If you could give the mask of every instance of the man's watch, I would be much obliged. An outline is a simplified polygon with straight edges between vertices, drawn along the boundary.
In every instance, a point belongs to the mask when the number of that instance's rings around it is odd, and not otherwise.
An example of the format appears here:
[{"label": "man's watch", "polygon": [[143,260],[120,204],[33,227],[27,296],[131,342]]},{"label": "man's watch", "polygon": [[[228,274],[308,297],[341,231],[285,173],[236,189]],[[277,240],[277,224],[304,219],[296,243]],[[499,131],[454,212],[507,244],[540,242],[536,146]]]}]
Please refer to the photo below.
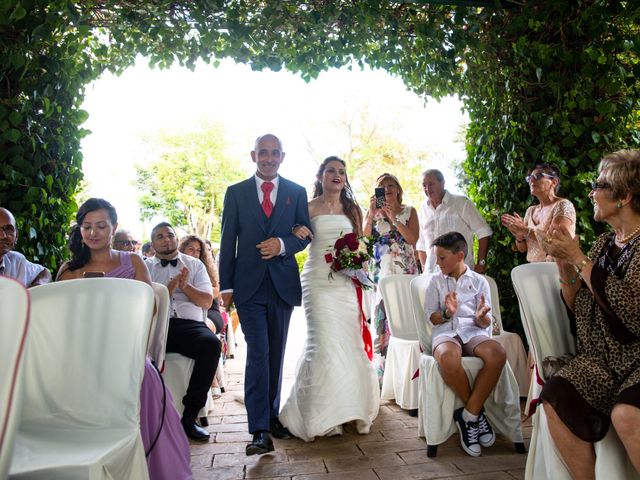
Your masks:
[{"label": "man's watch", "polygon": [[482,259],[478,260],[478,265],[483,266],[487,265],[486,264],[486,260],[485,259]]}]

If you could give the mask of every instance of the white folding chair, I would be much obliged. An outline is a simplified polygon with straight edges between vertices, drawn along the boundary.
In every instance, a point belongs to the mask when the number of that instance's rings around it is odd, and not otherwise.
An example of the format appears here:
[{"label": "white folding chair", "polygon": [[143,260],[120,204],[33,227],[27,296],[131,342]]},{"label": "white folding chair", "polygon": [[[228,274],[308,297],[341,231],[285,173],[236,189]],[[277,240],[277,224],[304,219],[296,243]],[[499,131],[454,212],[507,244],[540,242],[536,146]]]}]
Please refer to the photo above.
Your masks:
[{"label": "white folding chair", "polygon": [[165,358],[167,337],[169,322],[169,312],[170,298],[168,290],[163,284],[153,282],[152,287],[154,291],[156,310],[152,320],[150,339],[147,350],[147,352],[156,365],[159,370],[163,372]]},{"label": "white folding chair", "polygon": [[416,328],[411,307],[410,290],[410,283],[417,275],[390,275],[381,279],[378,286],[383,298],[386,316],[389,323],[390,335],[381,390],[381,400],[394,400],[401,408],[410,410],[418,408],[418,396],[419,390],[418,381],[412,379],[419,366],[420,350]]},{"label": "white folding chair", "polygon": [[[549,356],[560,356],[567,353],[575,353],[575,343],[569,327],[569,319],[560,294],[559,275],[556,263],[540,262],[520,265],[512,270],[511,277],[519,303],[521,316],[529,345],[534,357],[537,372],[531,382],[530,399],[535,405],[538,401],[545,379],[542,367],[543,359]],[[539,405],[532,417],[533,428],[525,472],[525,479],[545,480],[570,479],[570,475],[556,448],[548,428],[547,419],[543,408]],[[617,479],[640,479],[640,476],[631,463],[614,429],[611,427],[603,440],[595,443],[596,461],[596,479],[606,480]]]},{"label": "white folding chair", "polygon": [[492,309],[491,314],[498,328],[499,333],[491,337],[503,346],[507,355],[507,360],[513,372],[519,387],[519,392],[521,397],[526,397],[529,390],[531,373],[526,352],[521,338],[518,334],[504,330],[503,327],[500,309],[500,302],[498,288],[495,281],[492,277],[485,275],[490,287]]},{"label": "white folding chair", "polygon": [[24,399],[10,471],[11,479],[148,479],[148,471],[140,431],[140,391],[154,298],[151,287],[140,281],[111,278],[98,278],[65,281],[31,288],[31,323],[25,362],[25,382]]},{"label": "white folding chair", "polygon": [[[431,324],[426,320],[425,307],[426,290],[432,275],[427,274],[416,277],[411,283],[411,300],[420,344],[423,352],[420,358],[419,386],[420,390],[419,409],[419,436],[425,436],[427,444],[427,456],[436,457],[438,445],[445,442],[456,430],[453,418],[453,411],[463,405],[452,389],[445,384],[436,361],[431,353]],[[494,430],[512,440],[518,453],[525,453],[521,426],[518,384],[508,363],[504,367],[496,386],[484,405],[486,415]],[[475,378],[483,365],[482,359],[475,357],[463,357],[462,365],[471,382]]]},{"label": "white folding chair", "polygon": [[23,361],[29,323],[29,310],[30,302],[29,295],[24,286],[15,280],[0,275],[0,424],[0,479],[6,478],[11,460],[15,436],[22,405],[22,400],[24,363]]}]

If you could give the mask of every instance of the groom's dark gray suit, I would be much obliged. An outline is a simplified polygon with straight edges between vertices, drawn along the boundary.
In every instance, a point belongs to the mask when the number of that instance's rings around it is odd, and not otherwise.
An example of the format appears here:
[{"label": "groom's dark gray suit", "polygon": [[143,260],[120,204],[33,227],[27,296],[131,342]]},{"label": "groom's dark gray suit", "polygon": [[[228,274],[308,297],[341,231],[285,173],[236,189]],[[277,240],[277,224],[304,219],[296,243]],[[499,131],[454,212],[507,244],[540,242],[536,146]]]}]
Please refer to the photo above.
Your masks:
[{"label": "groom's dark gray suit", "polygon": [[[247,358],[245,376],[245,404],[247,409],[249,432],[269,431],[272,420],[277,418],[279,411],[282,367],[290,316],[294,306],[301,304],[301,289],[298,268],[294,255],[305,248],[309,240],[300,240],[291,233],[295,225],[310,225],[306,192],[304,188],[279,176],[275,206],[269,219],[264,212],[258,198],[256,178],[252,177],[228,188],[225,196],[222,223],[222,232],[220,254],[220,291],[233,290],[233,299],[236,306],[247,345]],[[284,244],[285,254],[264,261],[255,245],[272,237],[280,238]]]}]

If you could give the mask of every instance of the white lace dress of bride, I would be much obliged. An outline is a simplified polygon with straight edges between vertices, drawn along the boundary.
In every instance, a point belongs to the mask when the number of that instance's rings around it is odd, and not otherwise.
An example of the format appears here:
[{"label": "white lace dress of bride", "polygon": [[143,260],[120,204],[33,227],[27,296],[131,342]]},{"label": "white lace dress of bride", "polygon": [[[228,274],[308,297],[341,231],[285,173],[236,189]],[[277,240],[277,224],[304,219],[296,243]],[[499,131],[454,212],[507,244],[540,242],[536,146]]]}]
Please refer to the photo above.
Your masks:
[{"label": "white lace dress of bride", "polygon": [[343,215],[319,215],[311,219],[314,238],[310,246],[309,256],[301,276],[304,307],[307,321],[307,340],[296,369],[296,378],[289,397],[280,413],[279,419],[295,436],[310,442],[317,436],[328,436],[342,433],[342,425],[355,420],[358,433],[367,434],[378,412],[380,394],[376,373],[364,350],[356,292],[351,279],[338,273],[333,273],[333,279],[329,278],[329,267],[324,257],[339,237],[352,231],[349,219]]}]

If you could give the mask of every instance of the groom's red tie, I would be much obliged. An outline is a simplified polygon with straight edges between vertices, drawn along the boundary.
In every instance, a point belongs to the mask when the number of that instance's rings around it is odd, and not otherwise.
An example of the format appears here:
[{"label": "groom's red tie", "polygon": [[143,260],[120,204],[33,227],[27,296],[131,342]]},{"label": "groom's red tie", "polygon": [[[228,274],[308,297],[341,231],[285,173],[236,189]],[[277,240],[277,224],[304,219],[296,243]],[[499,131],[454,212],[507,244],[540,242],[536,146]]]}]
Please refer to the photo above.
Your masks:
[{"label": "groom's red tie", "polygon": [[274,187],[273,183],[269,181],[262,183],[261,188],[263,192],[263,196],[262,207],[268,219],[273,211],[273,204],[271,200],[270,194]]}]

